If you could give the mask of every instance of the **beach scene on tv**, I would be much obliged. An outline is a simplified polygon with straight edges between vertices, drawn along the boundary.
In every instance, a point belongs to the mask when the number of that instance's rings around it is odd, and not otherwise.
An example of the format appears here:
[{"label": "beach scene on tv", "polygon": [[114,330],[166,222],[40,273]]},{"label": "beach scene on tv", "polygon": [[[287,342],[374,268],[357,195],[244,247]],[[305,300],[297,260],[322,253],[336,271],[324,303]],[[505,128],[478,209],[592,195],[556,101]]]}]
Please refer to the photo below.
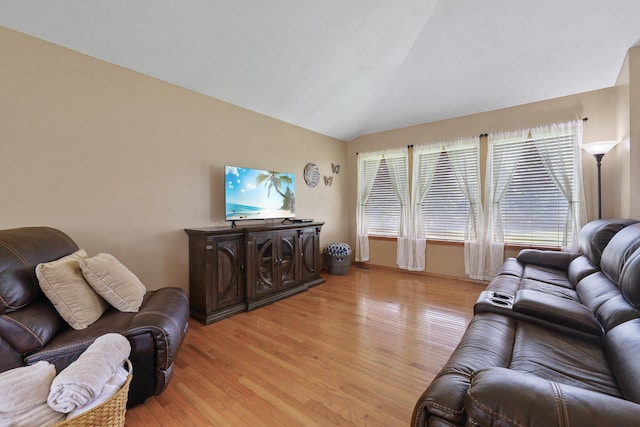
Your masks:
[{"label": "beach scene on tv", "polygon": [[239,167],[225,166],[225,194],[226,214],[225,219],[229,221],[259,219],[291,218],[295,217],[295,179],[294,174]]}]

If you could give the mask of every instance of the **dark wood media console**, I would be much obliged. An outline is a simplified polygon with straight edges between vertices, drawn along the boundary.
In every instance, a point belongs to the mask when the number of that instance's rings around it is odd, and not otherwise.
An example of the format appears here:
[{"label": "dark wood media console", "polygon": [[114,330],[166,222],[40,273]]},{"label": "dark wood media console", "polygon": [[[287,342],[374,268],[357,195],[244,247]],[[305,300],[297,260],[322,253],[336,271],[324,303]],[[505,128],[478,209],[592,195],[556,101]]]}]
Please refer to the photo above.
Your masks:
[{"label": "dark wood media console", "polygon": [[305,290],[324,281],[320,274],[321,261],[320,252],[320,232],[323,222],[307,222],[305,223],[237,226],[237,228],[217,227],[184,229],[189,236],[190,303],[191,317],[203,323],[208,324],[237,313],[257,308]]}]

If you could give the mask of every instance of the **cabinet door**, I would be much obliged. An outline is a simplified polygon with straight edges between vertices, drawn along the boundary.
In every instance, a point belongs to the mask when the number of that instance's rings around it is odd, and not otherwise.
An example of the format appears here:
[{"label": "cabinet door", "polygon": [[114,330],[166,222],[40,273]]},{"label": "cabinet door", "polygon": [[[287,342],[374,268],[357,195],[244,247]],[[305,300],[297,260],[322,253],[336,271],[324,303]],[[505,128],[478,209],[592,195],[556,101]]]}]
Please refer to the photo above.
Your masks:
[{"label": "cabinet door", "polygon": [[314,282],[320,279],[320,263],[319,240],[319,229],[312,227],[308,227],[302,231],[300,240],[301,250],[300,271],[301,269],[301,281],[306,283],[315,284]]},{"label": "cabinet door", "polygon": [[225,307],[236,304],[243,301],[245,297],[244,274],[244,265],[243,236],[231,236],[223,238],[215,238],[211,239],[210,244],[212,260],[211,265],[212,269],[211,276],[215,290],[215,309],[219,309]]},{"label": "cabinet door", "polygon": [[298,234],[296,230],[280,232],[278,236],[278,250],[277,257],[275,261],[275,270],[278,281],[277,285],[279,290],[286,289],[297,285],[299,280],[297,272],[297,268]]},{"label": "cabinet door", "polygon": [[249,299],[255,299],[260,298],[271,294],[277,291],[276,273],[274,275],[277,259],[277,237],[269,233],[257,233],[250,236],[251,268],[249,286]]}]

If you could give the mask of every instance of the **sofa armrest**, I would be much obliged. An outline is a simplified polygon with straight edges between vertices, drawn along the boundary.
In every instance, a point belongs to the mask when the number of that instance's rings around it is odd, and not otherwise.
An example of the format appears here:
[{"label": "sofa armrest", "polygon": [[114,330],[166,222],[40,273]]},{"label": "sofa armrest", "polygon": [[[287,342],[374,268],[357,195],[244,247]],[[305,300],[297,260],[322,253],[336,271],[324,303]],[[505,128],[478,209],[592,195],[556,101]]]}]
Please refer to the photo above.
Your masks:
[{"label": "sofa armrest", "polygon": [[572,260],[579,256],[579,254],[575,253],[560,251],[541,250],[535,249],[522,249],[517,256],[517,260],[521,263],[526,264],[531,264],[566,271],[568,268]]},{"label": "sofa armrest", "polygon": [[481,313],[473,317],[465,333],[448,361],[416,403],[413,411],[411,425],[415,426],[454,425],[464,425],[465,418],[464,399],[472,379],[476,372],[495,366],[508,366],[510,360],[515,338],[516,321],[509,317],[491,313]]},{"label": "sofa armrest", "polygon": [[184,290],[172,286],[149,292],[143,304],[132,320],[125,334],[126,336],[131,337],[138,335],[151,334],[155,340],[156,354],[156,364],[159,369],[166,370],[172,366],[176,354],[188,330],[189,306],[188,299]]},{"label": "sofa armrest", "polygon": [[640,405],[624,399],[593,391],[549,381],[534,375],[503,368],[491,368],[477,373],[472,380],[471,386],[465,398],[465,406],[467,413],[467,424],[474,425],[509,426],[520,425],[543,425],[549,427],[575,425],[636,425],[640,415]]}]

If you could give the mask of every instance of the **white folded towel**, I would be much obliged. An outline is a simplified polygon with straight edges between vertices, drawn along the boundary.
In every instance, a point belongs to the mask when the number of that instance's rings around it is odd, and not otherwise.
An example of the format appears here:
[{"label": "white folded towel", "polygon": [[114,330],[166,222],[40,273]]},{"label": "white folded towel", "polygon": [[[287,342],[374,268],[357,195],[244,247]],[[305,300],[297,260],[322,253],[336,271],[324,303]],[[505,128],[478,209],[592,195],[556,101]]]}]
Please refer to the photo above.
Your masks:
[{"label": "white folded towel", "polygon": [[45,400],[43,401],[26,412],[10,414],[0,413],[0,427],[32,427],[36,426],[41,427],[48,427],[64,420],[65,414],[56,411],[49,407]]},{"label": "white folded towel", "polygon": [[79,407],[68,414],[66,419],[70,419],[79,415],[105,402],[119,391],[124,385],[128,377],[129,373],[124,367],[119,367],[111,378],[103,388],[99,395],[94,400],[83,406]]},{"label": "white folded towel", "polygon": [[124,336],[111,332],[100,337],[83,352],[78,359],[62,371],[58,375],[53,381],[47,401],[50,407],[59,412],[68,413],[87,404],[97,398],[105,385],[114,374],[117,368],[123,365],[125,360],[129,357],[131,349],[130,344]]},{"label": "white folded towel", "polygon": [[55,366],[43,360],[32,365],[15,368],[4,372],[0,374],[0,409],[0,413],[15,413],[29,410],[35,405],[46,401],[50,386],[56,375]]},{"label": "white folded towel", "polygon": [[51,384],[56,375],[55,366],[45,361],[41,361],[32,365],[11,369],[0,374],[0,426],[24,427],[52,425],[62,420],[65,415],[55,411],[47,405],[47,398]]}]

